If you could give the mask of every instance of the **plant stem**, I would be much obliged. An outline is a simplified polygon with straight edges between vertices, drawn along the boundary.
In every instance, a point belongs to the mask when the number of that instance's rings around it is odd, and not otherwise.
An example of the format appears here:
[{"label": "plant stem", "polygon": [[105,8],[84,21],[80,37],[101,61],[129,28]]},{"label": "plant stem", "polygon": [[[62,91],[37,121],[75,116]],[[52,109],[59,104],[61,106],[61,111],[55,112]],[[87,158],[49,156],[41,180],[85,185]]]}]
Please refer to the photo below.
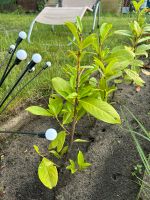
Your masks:
[{"label": "plant stem", "polygon": [[64,126],[56,116],[55,117],[58,123],[65,132],[69,135],[70,133]]},{"label": "plant stem", "polygon": [[[77,120],[77,116],[78,112],[77,111],[78,101],[78,97],[75,98],[74,107],[74,112],[72,125],[71,134],[70,143],[69,152],[71,149],[73,144],[74,136],[76,128]],[[76,82],[76,86],[75,90],[76,88],[76,91],[77,95],[79,90],[80,76],[80,61],[81,53],[79,49],[77,56],[78,57],[77,64],[77,73]]]}]

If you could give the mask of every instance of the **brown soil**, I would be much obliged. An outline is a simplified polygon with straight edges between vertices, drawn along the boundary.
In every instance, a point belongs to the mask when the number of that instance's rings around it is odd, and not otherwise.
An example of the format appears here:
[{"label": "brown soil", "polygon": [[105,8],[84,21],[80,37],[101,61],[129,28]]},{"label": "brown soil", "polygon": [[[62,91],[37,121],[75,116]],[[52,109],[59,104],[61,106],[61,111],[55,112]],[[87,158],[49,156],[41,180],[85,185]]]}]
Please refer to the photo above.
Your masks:
[{"label": "brown soil", "polygon": [[[114,125],[108,125],[108,124],[93,120],[93,118],[85,117],[78,126],[78,132],[82,133],[82,137],[90,140],[89,144],[84,144],[74,147],[76,152],[78,148],[86,152],[86,160],[92,163],[91,167],[82,173],[78,173],[74,175],[70,175],[70,173],[65,171],[61,172],[58,186],[52,191],[45,188],[38,179],[37,174],[37,168],[39,161],[39,156],[34,152],[33,145],[35,144],[39,146],[42,152],[45,152],[49,142],[43,139],[26,135],[11,135],[2,143],[1,154],[3,155],[0,180],[1,184],[1,195],[3,200],[77,200],[135,200],[139,190],[139,187],[134,178],[131,174],[134,166],[140,162],[141,162],[129,133],[122,130],[121,127]],[[148,130],[150,130],[150,125],[148,115],[147,115],[150,110],[150,78],[145,76],[146,86],[137,94],[134,87],[128,85],[120,86],[118,91],[115,93],[114,102],[115,100],[114,106],[119,110],[121,105],[125,105],[132,111]],[[22,125],[19,131],[42,132],[51,127],[58,129],[60,128],[55,121],[47,118],[39,117],[33,117],[30,121]],[[143,142],[143,147],[146,152],[150,152],[150,148],[146,142]],[[129,117],[130,123],[134,126],[135,122]]]}]

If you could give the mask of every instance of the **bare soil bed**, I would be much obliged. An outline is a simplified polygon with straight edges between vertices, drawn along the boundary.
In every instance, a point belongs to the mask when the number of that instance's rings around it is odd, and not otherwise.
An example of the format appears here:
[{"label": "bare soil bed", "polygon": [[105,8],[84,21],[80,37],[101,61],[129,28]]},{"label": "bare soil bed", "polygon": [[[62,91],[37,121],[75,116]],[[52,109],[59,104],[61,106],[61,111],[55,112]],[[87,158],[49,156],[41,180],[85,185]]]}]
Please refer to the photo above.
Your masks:
[{"label": "bare soil bed", "polygon": [[[91,167],[82,173],[79,173],[72,175],[67,171],[62,170],[60,173],[59,185],[53,190],[49,190],[42,185],[38,179],[37,174],[37,169],[40,159],[33,149],[33,145],[35,144],[39,146],[42,152],[45,152],[49,142],[44,139],[28,135],[11,135],[1,142],[1,153],[2,157],[1,168],[0,187],[2,200],[136,200],[136,197],[139,191],[139,186],[136,179],[131,174],[135,165],[141,162],[129,133],[125,132],[121,127],[114,125],[110,125],[99,121],[95,121],[93,118],[85,117],[78,126],[78,132],[82,134],[82,138],[90,140],[89,144],[80,144],[74,147],[75,155],[78,148],[86,152],[86,160],[92,163]],[[115,93],[113,105],[119,110],[121,105],[126,105],[137,117],[145,126],[150,131],[150,125],[148,115],[147,115],[150,110],[150,77],[144,77],[146,85],[140,92],[136,93],[134,87],[130,85],[120,85],[119,90]],[[42,132],[51,127],[58,129],[60,128],[54,120],[42,117],[34,117],[19,127],[19,131]],[[150,152],[150,148],[146,142],[142,142],[146,152]],[[129,118],[131,124],[135,125],[135,122]]]}]

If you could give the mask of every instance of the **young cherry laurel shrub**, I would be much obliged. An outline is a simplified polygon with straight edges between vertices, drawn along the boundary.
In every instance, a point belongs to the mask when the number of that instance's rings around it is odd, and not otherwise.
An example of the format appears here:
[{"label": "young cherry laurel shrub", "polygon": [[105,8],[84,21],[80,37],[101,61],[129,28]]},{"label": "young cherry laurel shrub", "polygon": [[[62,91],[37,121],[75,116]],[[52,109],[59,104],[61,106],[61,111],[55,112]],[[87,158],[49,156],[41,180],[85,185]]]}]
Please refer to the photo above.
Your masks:
[{"label": "young cherry laurel shrub", "polygon": [[150,49],[150,43],[149,45],[150,37],[150,24],[147,24],[146,21],[145,12],[146,14],[146,9],[141,9],[141,7],[144,2],[144,0],[139,0],[141,1],[132,1],[135,11],[135,13],[136,19],[129,23],[129,29],[127,30],[119,30],[114,33],[124,36],[126,36],[129,40],[129,45],[124,47],[126,49],[132,53],[134,57],[134,60],[130,63],[130,67],[127,69],[125,69],[126,76],[125,77],[126,80],[133,80],[136,86],[143,86],[144,82],[139,76],[141,69],[144,65],[144,63],[141,59],[141,56],[145,56],[148,57],[148,52]]},{"label": "young cherry laurel shrub", "polygon": [[[58,161],[62,160],[63,166],[66,162],[66,160],[70,162],[66,169],[71,171],[72,174],[78,171],[84,170],[92,164],[86,162],[84,156],[83,152],[79,151],[76,158],[70,158],[70,152],[74,143],[79,142],[87,142],[80,138],[76,138],[76,127],[81,118],[88,113],[95,117],[96,119],[101,120],[107,123],[114,124],[120,124],[121,122],[120,118],[118,114],[112,105],[103,100],[99,86],[95,83],[91,77],[97,70],[97,65],[83,65],[83,60],[89,52],[88,51],[88,47],[91,46],[96,39],[93,33],[84,39],[83,34],[83,29],[82,24],[79,17],[77,21],[76,25],[70,22],[65,23],[75,38],[76,39],[74,43],[75,49],[74,51],[69,51],[69,55],[73,57],[76,63],[71,65],[66,65],[65,69],[66,75],[66,79],[56,77],[52,79],[52,85],[54,92],[50,97],[48,107],[47,109],[37,106],[32,106],[26,109],[30,112],[36,115],[51,117],[55,118],[59,124],[62,129],[58,134],[56,138],[49,144],[48,150],[50,154],[58,159]],[[50,189],[56,186],[58,181],[58,163],[54,162],[53,158],[50,160],[41,154],[38,147],[34,146],[37,153],[41,156],[42,160],[40,164],[39,163],[38,174],[39,178],[44,185]]]},{"label": "young cherry laurel shrub", "polygon": [[[121,83],[123,81],[125,72],[128,70],[133,63],[135,63],[135,59],[134,53],[127,48],[116,47],[112,49],[108,48],[107,45],[107,40],[113,35],[114,37],[112,30],[112,24],[108,23],[103,23],[101,27],[100,26],[99,34],[95,36],[97,40],[94,40],[92,45],[94,50],[96,53],[94,58],[94,62],[98,72],[100,78],[98,84],[102,100],[107,102],[108,101],[108,97],[116,90],[117,90],[117,84]],[[135,75],[131,77],[131,80],[137,83],[142,82],[143,84],[143,80],[137,74],[135,77]],[[137,63],[139,61],[137,60],[136,60]]]}]

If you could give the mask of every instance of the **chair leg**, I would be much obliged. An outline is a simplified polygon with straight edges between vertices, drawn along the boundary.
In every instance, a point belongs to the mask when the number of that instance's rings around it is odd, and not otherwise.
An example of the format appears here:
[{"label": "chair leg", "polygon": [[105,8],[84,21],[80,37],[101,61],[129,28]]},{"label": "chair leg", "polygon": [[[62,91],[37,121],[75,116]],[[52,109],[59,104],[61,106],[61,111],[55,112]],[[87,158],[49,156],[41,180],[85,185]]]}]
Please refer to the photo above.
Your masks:
[{"label": "chair leg", "polygon": [[96,5],[94,13],[94,18],[93,23],[92,32],[94,32],[96,24],[96,18],[99,11],[100,14],[100,7],[99,9],[100,5],[100,3],[99,1]]},{"label": "chair leg", "polygon": [[73,37],[72,41],[68,43],[67,47],[68,46],[71,46],[75,40],[75,37]]},{"label": "chair leg", "polygon": [[100,16],[101,12],[100,14],[101,10],[101,3],[99,1],[98,11],[98,15],[97,18],[98,16],[97,23],[97,28],[101,27],[100,26]]},{"label": "chair leg", "polygon": [[32,42],[30,40],[30,38],[32,33],[33,27],[36,21],[34,19],[30,26],[30,29],[29,30],[27,40],[28,38],[28,43]]},{"label": "chair leg", "polygon": [[52,33],[53,31],[54,33],[55,27],[53,24],[51,27]]}]

